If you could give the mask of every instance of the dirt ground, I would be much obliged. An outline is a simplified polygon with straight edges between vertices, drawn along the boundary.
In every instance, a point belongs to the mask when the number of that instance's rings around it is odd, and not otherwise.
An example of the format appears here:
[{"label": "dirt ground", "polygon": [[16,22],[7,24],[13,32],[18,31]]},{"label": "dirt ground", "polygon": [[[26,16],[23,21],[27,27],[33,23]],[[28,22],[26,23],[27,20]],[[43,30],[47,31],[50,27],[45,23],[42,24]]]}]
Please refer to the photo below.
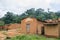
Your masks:
[{"label": "dirt ground", "polygon": [[20,35],[21,34],[19,29],[11,29],[13,30],[4,31],[0,31],[0,40],[5,40],[7,36],[8,37],[13,37],[17,35]]}]

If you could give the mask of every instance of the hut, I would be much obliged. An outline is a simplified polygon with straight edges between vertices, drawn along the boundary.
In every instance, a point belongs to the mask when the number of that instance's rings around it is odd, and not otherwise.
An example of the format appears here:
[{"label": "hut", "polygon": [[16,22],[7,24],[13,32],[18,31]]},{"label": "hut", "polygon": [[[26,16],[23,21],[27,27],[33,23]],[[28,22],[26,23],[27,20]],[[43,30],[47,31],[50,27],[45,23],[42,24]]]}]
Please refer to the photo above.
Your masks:
[{"label": "hut", "polygon": [[43,30],[41,28],[43,27],[43,23],[40,21],[39,21],[35,18],[25,18],[27,19],[23,19],[21,22],[22,33],[29,34],[41,34],[41,30]]},{"label": "hut", "polygon": [[60,30],[59,32],[60,28],[60,22],[58,23],[57,21],[49,20],[51,21],[47,20],[43,22],[44,21],[39,21],[35,18],[26,18],[22,20],[21,23],[21,32],[25,34],[37,34],[44,35],[50,37],[60,37]]},{"label": "hut", "polygon": [[60,28],[60,22],[57,22],[60,20],[53,20],[50,22],[44,23],[45,31],[45,35],[49,37],[60,37],[60,30],[59,32]]},{"label": "hut", "polygon": [[59,37],[59,27],[57,23],[44,23],[45,31],[45,35],[49,37]]}]

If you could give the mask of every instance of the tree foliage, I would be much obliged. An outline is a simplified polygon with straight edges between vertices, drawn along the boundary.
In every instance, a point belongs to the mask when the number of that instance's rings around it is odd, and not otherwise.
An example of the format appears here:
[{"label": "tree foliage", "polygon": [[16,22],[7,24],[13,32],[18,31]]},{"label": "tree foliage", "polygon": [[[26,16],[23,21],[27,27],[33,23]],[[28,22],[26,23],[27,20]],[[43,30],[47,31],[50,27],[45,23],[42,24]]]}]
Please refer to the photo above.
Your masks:
[{"label": "tree foliage", "polygon": [[39,20],[45,21],[44,20],[50,19],[54,20],[60,18],[60,11],[56,12],[50,12],[52,11],[47,12],[43,11],[45,10],[41,8],[35,10],[35,8],[30,8],[32,9],[29,9],[20,15],[14,14],[11,12],[7,12],[7,15],[6,13],[4,17],[0,19],[1,20],[5,22],[5,24],[16,23],[20,23],[22,19],[23,20],[25,18],[29,17],[33,17]]}]

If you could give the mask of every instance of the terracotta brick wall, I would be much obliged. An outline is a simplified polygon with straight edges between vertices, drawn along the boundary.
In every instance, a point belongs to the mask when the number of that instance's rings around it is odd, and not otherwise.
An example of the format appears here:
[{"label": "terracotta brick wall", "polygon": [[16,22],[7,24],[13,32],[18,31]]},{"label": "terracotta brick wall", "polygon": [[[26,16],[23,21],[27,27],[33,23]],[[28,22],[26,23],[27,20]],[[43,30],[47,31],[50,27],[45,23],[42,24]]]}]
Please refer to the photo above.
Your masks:
[{"label": "terracotta brick wall", "polygon": [[40,28],[44,27],[43,23],[39,21],[38,22],[38,34],[41,34],[41,30],[43,29]]},{"label": "terracotta brick wall", "polygon": [[58,25],[56,26],[45,26],[45,35],[49,36],[58,37],[59,37],[59,32],[58,27],[59,29]]},{"label": "terracotta brick wall", "polygon": [[7,30],[9,26],[7,24],[6,26],[5,24],[4,29]]},{"label": "terracotta brick wall", "polygon": [[60,36],[60,21],[58,24],[59,28],[58,27],[59,32],[58,30],[59,34],[59,38]]},{"label": "terracotta brick wall", "polygon": [[4,28],[4,26],[0,26],[0,30]]},{"label": "terracotta brick wall", "polygon": [[26,24],[30,23],[28,24],[30,24],[30,30],[29,34],[36,34],[37,29],[38,25],[37,27],[38,23],[37,20],[34,18],[29,18],[32,20],[28,21],[27,20],[27,19],[22,20],[21,23],[21,27],[22,31],[21,29],[22,33],[26,33],[25,34],[27,33],[26,28]]},{"label": "terracotta brick wall", "polygon": [[7,28],[10,29],[15,29],[20,28],[20,24],[12,24]]},{"label": "terracotta brick wall", "polygon": [[7,30],[14,29],[20,28],[20,26],[22,24],[15,24],[17,23],[14,24],[6,25],[5,24],[4,29],[9,29]]}]

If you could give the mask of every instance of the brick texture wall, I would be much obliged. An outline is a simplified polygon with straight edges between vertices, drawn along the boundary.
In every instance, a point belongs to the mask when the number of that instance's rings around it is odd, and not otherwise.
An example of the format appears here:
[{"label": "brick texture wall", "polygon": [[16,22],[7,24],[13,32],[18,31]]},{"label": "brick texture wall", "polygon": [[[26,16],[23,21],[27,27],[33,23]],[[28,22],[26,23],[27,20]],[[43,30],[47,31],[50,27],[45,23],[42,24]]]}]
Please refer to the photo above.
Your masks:
[{"label": "brick texture wall", "polygon": [[47,36],[58,37],[59,37],[59,26],[58,25],[56,26],[45,26],[45,35]]},{"label": "brick texture wall", "polygon": [[38,23],[38,21],[34,18],[28,18],[30,19],[27,18],[21,21],[21,25],[22,33],[26,33],[24,34],[28,33],[26,29],[26,25],[29,24],[30,24],[30,29],[29,34],[36,34],[37,29],[38,25],[37,27]]},{"label": "brick texture wall", "polygon": [[20,24],[14,23],[16,24],[12,24],[6,25],[5,24],[4,29],[10,30],[11,29],[15,29],[20,28],[20,25],[22,24]]}]

